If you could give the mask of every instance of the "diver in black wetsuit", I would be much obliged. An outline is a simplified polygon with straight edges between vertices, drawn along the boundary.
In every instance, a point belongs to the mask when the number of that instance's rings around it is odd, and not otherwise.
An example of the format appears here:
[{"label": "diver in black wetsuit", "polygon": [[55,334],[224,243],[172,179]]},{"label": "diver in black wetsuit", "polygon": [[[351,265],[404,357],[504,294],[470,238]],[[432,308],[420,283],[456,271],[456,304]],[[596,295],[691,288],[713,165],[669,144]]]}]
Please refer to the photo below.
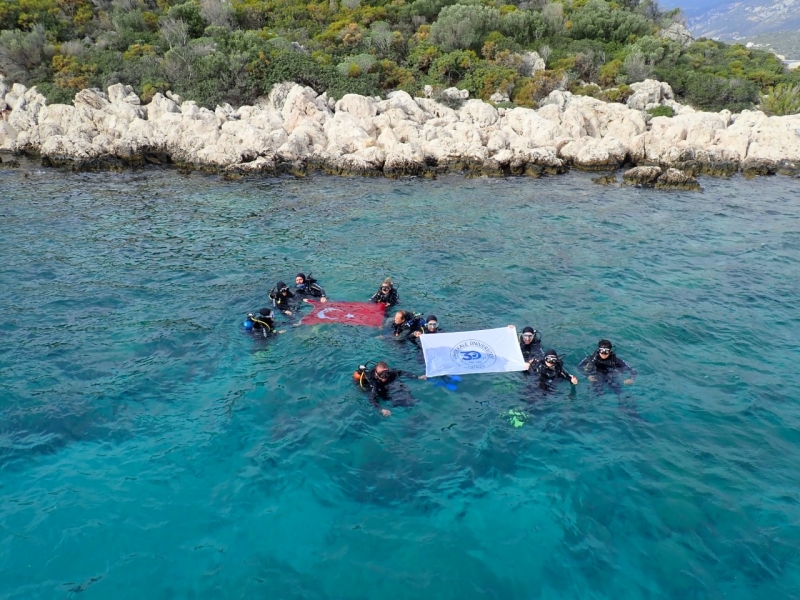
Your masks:
[{"label": "diver in black wetsuit", "polygon": [[324,290],[310,274],[307,276],[302,273],[298,273],[295,279],[295,294],[302,297],[303,302],[307,302],[309,298],[319,298],[319,301],[323,303],[327,302],[326,294]]},{"label": "diver in black wetsuit", "polygon": [[558,379],[565,379],[571,382],[572,385],[577,385],[578,381],[577,377],[568,373],[563,367],[563,363],[554,349],[549,349],[544,354],[543,360],[534,362],[535,368],[535,373],[538,375],[540,387],[547,391],[554,391]]},{"label": "diver in black wetsuit", "polygon": [[245,321],[245,329],[261,337],[266,338],[279,333],[284,333],[284,331],[279,331],[276,326],[274,320],[274,314],[272,310],[268,308],[261,308],[257,315],[253,313],[249,313]]},{"label": "diver in black wetsuit", "polygon": [[371,370],[361,366],[355,373],[354,377],[358,383],[363,389],[368,390],[370,403],[381,412],[382,416],[386,417],[391,416],[391,411],[387,409],[381,409],[380,404],[380,400],[388,400],[388,389],[390,384],[401,377],[411,377],[419,379],[426,379],[426,375],[416,376],[407,372],[395,369],[390,369],[386,362],[380,361]]},{"label": "diver in black wetsuit", "polygon": [[525,326],[519,339],[520,343],[520,347],[524,360],[528,365],[528,373],[534,364],[544,358],[544,353],[541,347],[541,333],[529,326]]},{"label": "diver in black wetsuit", "polygon": [[426,321],[420,313],[412,313],[408,311],[398,311],[395,315],[392,326],[394,337],[400,340],[405,340],[413,337],[417,337],[423,330]]},{"label": "diver in black wetsuit", "polygon": [[606,339],[601,339],[598,343],[598,348],[591,356],[587,357],[579,363],[578,368],[589,374],[588,379],[593,382],[601,382],[609,384],[619,394],[619,387],[615,375],[618,373],[627,372],[630,376],[622,382],[627,385],[633,383],[637,374],[635,370],[623,360],[617,356],[613,350],[612,342]]},{"label": "diver in black wetsuit", "polygon": [[397,290],[393,285],[391,278],[386,278],[378,290],[369,300],[375,303],[381,303],[388,307],[396,305],[399,301],[399,296]]},{"label": "diver in black wetsuit", "polygon": [[269,296],[276,308],[285,314],[291,316],[294,305],[294,300],[295,296],[284,282],[279,281],[274,288],[270,292]]},{"label": "diver in black wetsuit", "polygon": [[429,314],[424,321],[424,328],[420,331],[415,331],[412,335],[417,338],[425,334],[431,334],[442,333],[445,331],[439,327],[439,323],[437,318],[434,314]]}]

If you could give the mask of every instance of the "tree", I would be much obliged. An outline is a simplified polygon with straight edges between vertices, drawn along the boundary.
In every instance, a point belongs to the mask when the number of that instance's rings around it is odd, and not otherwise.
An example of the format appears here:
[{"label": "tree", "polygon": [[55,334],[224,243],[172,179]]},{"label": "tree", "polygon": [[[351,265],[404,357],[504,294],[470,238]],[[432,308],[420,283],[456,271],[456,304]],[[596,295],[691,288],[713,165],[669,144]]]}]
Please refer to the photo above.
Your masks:
[{"label": "tree", "polygon": [[483,37],[491,31],[498,29],[500,22],[500,12],[495,8],[479,5],[470,5],[458,4],[443,8],[439,14],[439,18],[431,27],[431,39],[446,52],[458,49],[478,48]]},{"label": "tree", "polygon": [[572,19],[571,35],[576,39],[592,39],[625,43],[653,32],[654,25],[644,17],[618,8],[614,9],[604,0],[589,0],[586,5],[575,12]]}]

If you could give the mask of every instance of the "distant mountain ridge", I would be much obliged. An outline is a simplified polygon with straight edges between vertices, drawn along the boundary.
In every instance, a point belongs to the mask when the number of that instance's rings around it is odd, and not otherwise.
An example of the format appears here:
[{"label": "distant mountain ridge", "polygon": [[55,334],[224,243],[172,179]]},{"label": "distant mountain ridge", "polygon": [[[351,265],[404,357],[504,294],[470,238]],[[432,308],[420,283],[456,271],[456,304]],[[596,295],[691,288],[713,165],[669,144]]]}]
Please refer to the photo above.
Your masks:
[{"label": "distant mountain ridge", "polygon": [[687,6],[683,9],[688,19],[688,25],[691,32],[695,37],[704,37],[725,40],[739,40],[763,34],[800,30],[800,0],[740,0],[736,1],[724,1],[710,8],[698,8],[694,10]]}]

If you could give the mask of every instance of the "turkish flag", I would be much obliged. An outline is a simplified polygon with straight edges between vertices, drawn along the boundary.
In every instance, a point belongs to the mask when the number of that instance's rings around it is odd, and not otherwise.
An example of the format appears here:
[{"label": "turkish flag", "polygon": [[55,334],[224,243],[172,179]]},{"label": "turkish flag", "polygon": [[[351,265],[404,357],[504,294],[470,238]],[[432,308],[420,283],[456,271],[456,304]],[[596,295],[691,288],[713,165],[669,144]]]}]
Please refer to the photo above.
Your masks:
[{"label": "turkish flag", "polygon": [[326,323],[343,323],[353,325],[359,325],[375,327],[381,327],[384,319],[385,305],[369,302],[348,302],[330,301],[325,303],[311,302],[313,306],[312,312],[302,318],[300,323],[310,325]]}]

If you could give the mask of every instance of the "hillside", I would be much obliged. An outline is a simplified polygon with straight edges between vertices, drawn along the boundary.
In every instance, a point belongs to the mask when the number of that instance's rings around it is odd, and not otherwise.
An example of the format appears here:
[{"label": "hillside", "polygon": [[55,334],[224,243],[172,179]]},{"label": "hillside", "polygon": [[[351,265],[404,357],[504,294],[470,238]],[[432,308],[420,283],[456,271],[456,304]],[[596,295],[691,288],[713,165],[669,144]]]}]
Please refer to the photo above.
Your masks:
[{"label": "hillside", "polygon": [[538,0],[515,4],[497,0],[324,0],[318,2],[261,0],[4,0],[0,5],[0,71],[11,80],[37,87],[52,102],[70,102],[77,91],[88,87],[106,88],[116,82],[131,85],[144,102],[168,89],[209,108],[226,102],[235,106],[254,102],[280,81],[295,80],[337,99],[347,92],[376,96],[398,89],[420,96],[425,91],[454,104],[461,100],[443,93],[453,86],[500,105],[535,106],[553,90],[561,89],[610,101],[625,101],[631,92],[630,84],[654,76],[671,84],[681,101],[706,110],[730,109],[736,111],[754,106],[772,85],[800,83],[800,73],[789,74],[771,53],[708,41],[688,45],[677,22],[682,18],[678,10],[665,11],[649,0],[626,0],[620,4],[597,0],[577,0],[567,3]]},{"label": "hillside", "polygon": [[693,34],[699,37],[706,37],[725,40],[739,40],[765,34],[800,30],[800,0],[735,0],[721,3],[711,7],[698,10],[687,11],[689,27]]}]

